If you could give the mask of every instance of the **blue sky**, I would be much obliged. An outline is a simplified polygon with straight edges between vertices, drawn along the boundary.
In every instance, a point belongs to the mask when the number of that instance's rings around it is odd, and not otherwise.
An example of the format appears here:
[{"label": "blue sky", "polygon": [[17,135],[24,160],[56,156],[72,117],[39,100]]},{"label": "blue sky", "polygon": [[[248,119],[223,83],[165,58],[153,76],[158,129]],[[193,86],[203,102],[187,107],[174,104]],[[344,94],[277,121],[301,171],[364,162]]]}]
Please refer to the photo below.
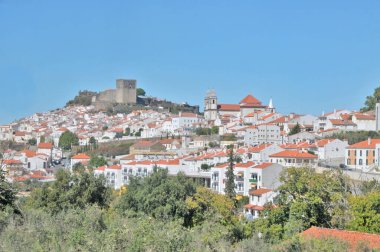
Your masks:
[{"label": "blue sky", "polygon": [[61,107],[79,91],[86,89],[96,91],[114,87],[116,78],[132,78],[151,95],[179,102],[186,101],[192,104],[201,104],[208,88],[215,88],[221,103],[237,103],[249,92],[265,103],[272,97],[275,105],[281,113],[293,112],[318,114],[338,108],[359,109],[366,98],[380,82],[380,1],[303,1],[259,1],[187,0],[177,1],[75,0],[56,1],[50,0],[0,0],[0,84],[1,88],[0,111],[0,123],[6,123],[24,116]]}]

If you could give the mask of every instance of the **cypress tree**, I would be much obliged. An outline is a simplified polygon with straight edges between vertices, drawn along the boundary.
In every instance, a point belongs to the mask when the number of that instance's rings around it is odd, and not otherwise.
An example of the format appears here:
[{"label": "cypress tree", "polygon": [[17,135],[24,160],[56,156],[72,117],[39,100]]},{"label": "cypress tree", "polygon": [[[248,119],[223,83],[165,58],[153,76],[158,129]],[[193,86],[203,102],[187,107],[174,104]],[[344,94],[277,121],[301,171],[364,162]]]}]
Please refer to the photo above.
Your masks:
[{"label": "cypress tree", "polygon": [[233,200],[235,200],[236,196],[235,187],[235,176],[233,171],[234,165],[235,160],[233,151],[233,147],[232,146],[229,150],[229,165],[226,172],[226,179],[225,192],[226,196]]}]

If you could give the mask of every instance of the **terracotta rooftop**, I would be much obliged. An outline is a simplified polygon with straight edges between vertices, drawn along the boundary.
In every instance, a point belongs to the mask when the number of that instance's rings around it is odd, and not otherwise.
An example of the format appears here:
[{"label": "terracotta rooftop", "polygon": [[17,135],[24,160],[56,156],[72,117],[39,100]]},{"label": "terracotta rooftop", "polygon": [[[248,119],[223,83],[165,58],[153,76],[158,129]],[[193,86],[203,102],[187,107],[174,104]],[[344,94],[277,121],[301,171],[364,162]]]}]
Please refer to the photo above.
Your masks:
[{"label": "terracotta rooftop", "polygon": [[261,188],[260,189],[249,191],[249,194],[252,195],[261,196],[261,195],[272,191],[271,189]]},{"label": "terracotta rooftop", "polygon": [[52,149],[53,147],[52,143],[48,142],[44,143],[39,143],[38,146],[39,149]]},{"label": "terracotta rooftop", "polygon": [[249,94],[250,95],[248,95],[244,98],[241,100],[239,104],[241,105],[246,104],[261,105],[261,101],[260,101],[256,98]]},{"label": "terracotta rooftop", "polygon": [[315,155],[311,154],[307,152],[300,152],[296,150],[285,150],[271,155],[269,156],[272,157],[279,157],[298,158],[307,158],[314,159],[319,158]]},{"label": "terracotta rooftop", "polygon": [[91,158],[87,155],[83,153],[79,153],[81,154],[78,154],[72,157],[71,159],[89,159]]},{"label": "terracotta rooftop", "polygon": [[224,111],[222,110],[227,111],[240,111],[240,106],[237,104],[218,104],[218,109]]},{"label": "terracotta rooftop", "polygon": [[316,227],[312,227],[302,232],[301,235],[315,238],[336,238],[340,240],[344,241],[348,243],[351,251],[358,251],[360,243],[362,243],[372,249],[380,249],[380,234],[372,234],[354,231],[343,230],[323,228]]},{"label": "terracotta rooftop", "polygon": [[367,140],[353,144],[347,147],[347,149],[375,149],[376,145],[376,144],[380,144],[380,139],[369,139]]}]

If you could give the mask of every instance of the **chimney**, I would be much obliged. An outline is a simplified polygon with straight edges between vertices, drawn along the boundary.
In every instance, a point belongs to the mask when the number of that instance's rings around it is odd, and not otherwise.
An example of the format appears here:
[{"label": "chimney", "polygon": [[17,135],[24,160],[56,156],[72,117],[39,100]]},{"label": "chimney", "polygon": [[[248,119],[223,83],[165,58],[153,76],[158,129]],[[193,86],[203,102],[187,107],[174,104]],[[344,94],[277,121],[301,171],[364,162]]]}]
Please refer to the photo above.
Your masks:
[{"label": "chimney", "polygon": [[368,137],[368,145],[372,144],[371,143],[371,137]]}]

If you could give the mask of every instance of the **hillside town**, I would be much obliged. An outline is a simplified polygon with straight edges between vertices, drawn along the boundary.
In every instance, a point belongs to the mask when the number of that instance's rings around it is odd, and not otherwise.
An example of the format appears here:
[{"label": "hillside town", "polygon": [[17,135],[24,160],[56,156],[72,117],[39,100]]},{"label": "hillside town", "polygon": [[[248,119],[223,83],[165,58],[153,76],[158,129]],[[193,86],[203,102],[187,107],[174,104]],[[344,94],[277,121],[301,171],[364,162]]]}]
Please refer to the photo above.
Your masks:
[{"label": "hillside town", "polygon": [[[337,133],[349,131],[378,131],[380,126],[379,102],[373,111],[364,112],[339,109],[318,116],[307,114],[281,114],[271,98],[267,106],[251,94],[248,94],[235,104],[220,103],[215,90],[209,90],[204,99],[204,114],[178,111],[176,115],[166,110],[149,107],[126,114],[119,113],[113,114],[95,110],[93,105],[85,106],[74,105],[44,113],[37,113],[7,125],[0,126],[0,141],[9,141],[24,148],[19,150],[10,148],[4,150],[1,167],[6,173],[7,179],[11,182],[24,183],[28,181],[49,182],[55,179],[54,172],[59,167],[72,171],[79,166],[93,170],[96,175],[105,175],[108,186],[115,190],[119,190],[128,185],[131,177],[146,177],[156,169],[167,169],[170,175],[181,173],[190,178],[201,180],[205,187],[224,195],[226,184],[226,173],[230,164],[231,152],[237,157],[233,168],[235,188],[237,195],[248,197],[250,202],[244,206],[244,213],[248,219],[258,218],[268,202],[272,202],[277,193],[276,189],[280,184],[279,177],[284,168],[291,167],[311,167],[317,169],[338,169],[380,176],[380,139],[369,139],[349,144],[347,140],[332,137]],[[120,153],[108,156],[100,155],[106,161],[100,166],[89,165],[94,157],[89,150],[107,143],[123,143],[128,141],[129,145]],[[62,136],[68,132],[73,134],[77,140],[74,146],[62,147]]]}]

